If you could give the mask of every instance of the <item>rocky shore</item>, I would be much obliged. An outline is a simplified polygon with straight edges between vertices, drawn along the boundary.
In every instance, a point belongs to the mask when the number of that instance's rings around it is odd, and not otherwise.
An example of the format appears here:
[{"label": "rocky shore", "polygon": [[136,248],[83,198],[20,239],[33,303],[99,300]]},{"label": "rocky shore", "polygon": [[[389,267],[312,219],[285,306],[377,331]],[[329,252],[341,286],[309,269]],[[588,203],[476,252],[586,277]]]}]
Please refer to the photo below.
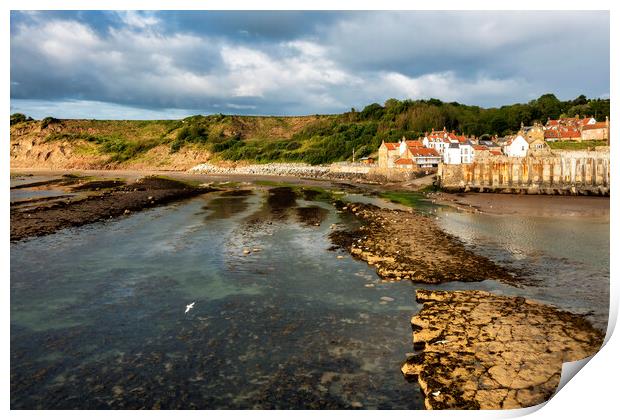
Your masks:
[{"label": "rocky shore", "polygon": [[375,266],[378,274],[383,279],[389,281],[410,280],[421,283],[434,284],[452,281],[480,281],[488,279],[494,279],[514,284],[520,281],[516,275],[499,266],[487,258],[476,254],[466,248],[460,240],[439,228],[431,217],[418,213],[399,210],[389,210],[366,204],[351,204],[335,202],[337,209],[355,215],[362,223],[360,227],[353,231],[335,231],[330,235],[332,240],[337,246],[347,250],[355,257],[365,261],[369,264]]},{"label": "rocky shore", "polygon": [[401,368],[407,379],[417,380],[424,395],[426,409],[503,409],[528,407],[547,401],[558,387],[563,362],[580,360],[596,353],[602,344],[604,335],[580,316],[520,297],[504,297],[481,291],[433,291],[417,290],[416,300],[423,304],[423,309],[412,318],[414,348],[420,352],[410,357]]},{"label": "rocky shore", "polygon": [[[118,217],[148,208],[212,191],[212,188],[194,186],[175,180],[157,177],[146,177],[134,183],[126,184],[122,181],[113,180],[91,181],[76,179],[53,180],[46,186],[58,185],[66,188],[68,192],[77,193],[77,195],[56,197],[49,199],[32,200],[11,206],[10,221],[11,241],[18,241],[29,237],[46,235],[66,227],[79,226],[94,222]],[[14,188],[23,189],[29,185],[22,185]]]}]

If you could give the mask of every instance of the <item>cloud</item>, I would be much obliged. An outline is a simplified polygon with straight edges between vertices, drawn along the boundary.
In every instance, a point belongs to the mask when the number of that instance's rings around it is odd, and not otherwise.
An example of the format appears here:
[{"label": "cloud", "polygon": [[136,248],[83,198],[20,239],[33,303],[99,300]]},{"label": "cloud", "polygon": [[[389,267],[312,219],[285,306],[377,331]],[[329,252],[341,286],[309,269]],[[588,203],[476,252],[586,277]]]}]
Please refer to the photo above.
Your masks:
[{"label": "cloud", "polygon": [[[605,12],[415,12],[91,12],[59,12],[11,13],[11,101],[36,101],[40,104],[68,101],[118,104],[119,116],[130,107],[140,110],[181,110],[201,112],[234,112],[283,115],[339,112],[392,98],[434,98],[486,106],[520,102],[550,91],[565,99],[584,93],[590,96],[609,91],[609,14]],[[588,31],[566,31],[566,28],[588,26]],[[96,112],[96,107],[81,109]]]},{"label": "cloud", "polygon": [[143,13],[145,12],[129,11],[119,12],[119,14],[121,19],[127,26],[131,27],[144,28],[158,24],[160,20],[151,14]]},{"label": "cloud", "polygon": [[480,75],[473,79],[459,79],[453,71],[428,74],[418,77],[411,78],[396,72],[385,73],[381,77],[381,86],[384,91],[400,92],[402,96],[414,98],[427,97],[436,97],[446,101],[463,101],[481,97],[504,97],[517,94],[529,85],[524,81],[513,79],[495,79]]}]

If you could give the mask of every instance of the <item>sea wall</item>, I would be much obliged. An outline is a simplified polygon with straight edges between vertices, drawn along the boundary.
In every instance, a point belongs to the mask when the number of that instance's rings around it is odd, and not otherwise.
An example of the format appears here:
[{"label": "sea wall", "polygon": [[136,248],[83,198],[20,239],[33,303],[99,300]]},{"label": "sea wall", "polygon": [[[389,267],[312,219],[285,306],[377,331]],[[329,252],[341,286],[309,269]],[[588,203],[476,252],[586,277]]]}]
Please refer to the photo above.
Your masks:
[{"label": "sea wall", "polygon": [[191,168],[189,172],[224,175],[226,174],[255,175],[288,176],[329,179],[337,179],[375,182],[398,181],[405,181],[413,179],[431,172],[432,170],[415,171],[410,169],[390,168],[381,168],[375,165],[366,165],[339,163],[328,165],[311,165],[296,163],[277,163],[246,165],[230,165],[222,166],[205,163]]},{"label": "sea wall", "polygon": [[506,156],[495,156],[476,161],[471,164],[449,165],[442,164],[437,172],[440,186],[446,190],[540,194],[604,195],[610,195],[610,167],[609,151],[555,151],[544,154],[522,158],[510,158]]}]

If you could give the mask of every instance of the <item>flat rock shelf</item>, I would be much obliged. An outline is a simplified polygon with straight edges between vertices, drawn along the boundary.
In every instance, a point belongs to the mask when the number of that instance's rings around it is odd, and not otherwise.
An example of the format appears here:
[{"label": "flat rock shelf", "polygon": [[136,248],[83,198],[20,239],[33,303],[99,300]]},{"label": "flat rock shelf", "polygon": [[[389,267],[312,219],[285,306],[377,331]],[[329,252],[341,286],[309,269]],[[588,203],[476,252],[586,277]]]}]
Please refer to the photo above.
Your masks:
[{"label": "flat rock shelf", "polygon": [[504,409],[534,406],[548,400],[558,387],[563,362],[575,361],[594,355],[602,345],[604,335],[582,317],[521,297],[504,297],[481,291],[437,291],[417,290],[416,300],[424,306],[412,319],[414,348],[420,352],[408,358],[402,367],[402,372],[408,379],[417,380],[424,395],[426,409]]},{"label": "flat rock shelf", "polygon": [[335,202],[335,206],[341,211],[352,213],[361,221],[361,226],[353,231],[336,231],[331,234],[332,241],[338,246],[350,252],[354,257],[365,261],[376,268],[377,273],[383,280],[390,281],[409,280],[420,283],[435,284],[453,281],[480,281],[488,279],[494,279],[509,283],[518,283],[520,278],[484,256],[478,255],[466,248],[460,240],[439,228],[431,217],[420,213],[400,210],[390,210],[367,204]]}]

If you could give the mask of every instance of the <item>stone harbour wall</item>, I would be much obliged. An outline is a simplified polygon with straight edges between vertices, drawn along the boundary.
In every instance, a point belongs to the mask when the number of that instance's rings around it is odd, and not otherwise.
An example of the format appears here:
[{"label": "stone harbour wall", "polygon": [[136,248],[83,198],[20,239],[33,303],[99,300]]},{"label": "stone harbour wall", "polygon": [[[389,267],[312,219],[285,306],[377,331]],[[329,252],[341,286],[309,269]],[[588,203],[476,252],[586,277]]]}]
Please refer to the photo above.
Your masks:
[{"label": "stone harbour wall", "polygon": [[205,163],[191,168],[189,172],[224,175],[229,174],[252,175],[290,176],[327,179],[360,180],[375,182],[398,181],[406,181],[431,172],[431,169],[418,171],[409,169],[393,168],[382,168],[375,165],[356,165],[340,163],[328,165],[311,165],[296,163],[277,163],[246,165],[221,166]]},{"label": "stone harbour wall", "polygon": [[545,154],[528,156],[524,158],[512,158],[505,156],[493,156],[470,164],[450,165],[440,164],[438,175],[440,186],[449,191],[503,192],[509,193],[548,194],[592,195],[608,196],[610,192],[610,160],[608,151],[556,151]]}]

